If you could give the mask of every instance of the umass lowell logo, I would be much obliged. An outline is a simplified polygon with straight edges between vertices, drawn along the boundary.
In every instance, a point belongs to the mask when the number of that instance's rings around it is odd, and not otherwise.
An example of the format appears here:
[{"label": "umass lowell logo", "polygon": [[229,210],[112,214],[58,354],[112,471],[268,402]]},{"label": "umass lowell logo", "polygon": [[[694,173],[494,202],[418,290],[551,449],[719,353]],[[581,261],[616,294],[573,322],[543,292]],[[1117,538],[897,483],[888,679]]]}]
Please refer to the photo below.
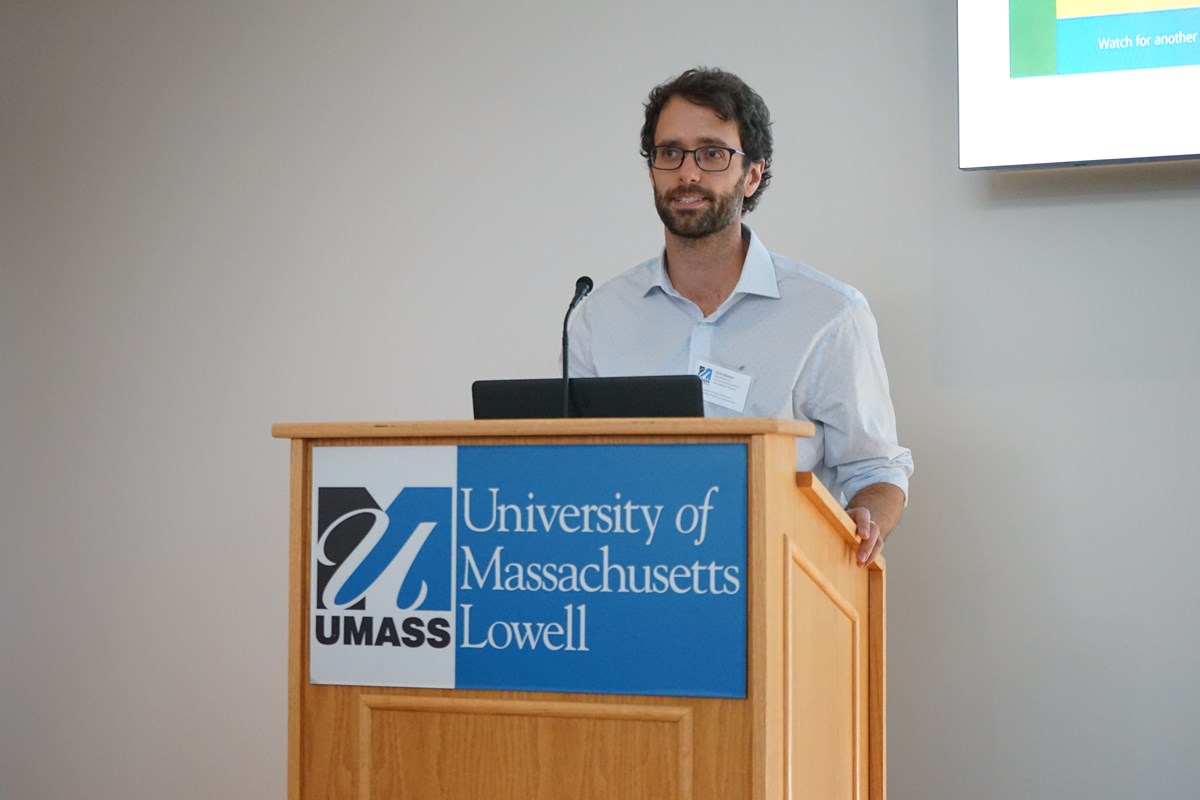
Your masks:
[{"label": "umass lowell logo", "polygon": [[746,448],[741,444],[374,445],[313,447],[311,457],[312,484],[307,585],[309,678],[312,684],[603,693],[690,694],[719,697],[745,697],[746,619]]},{"label": "umass lowell logo", "polygon": [[446,648],[452,642],[452,490],[448,488],[405,487],[384,511],[367,489],[359,487],[323,487],[318,490],[315,560],[314,632],[318,644],[408,648]]}]

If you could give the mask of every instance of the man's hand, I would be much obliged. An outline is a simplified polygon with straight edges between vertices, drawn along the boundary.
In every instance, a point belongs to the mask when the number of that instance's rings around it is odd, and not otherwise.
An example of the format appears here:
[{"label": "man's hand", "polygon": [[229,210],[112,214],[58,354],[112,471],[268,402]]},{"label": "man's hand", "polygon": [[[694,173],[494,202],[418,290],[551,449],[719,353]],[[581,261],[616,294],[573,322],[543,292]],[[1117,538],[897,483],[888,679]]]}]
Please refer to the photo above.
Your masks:
[{"label": "man's hand", "polygon": [[890,484],[878,483],[864,488],[855,495],[846,511],[856,526],[856,532],[861,540],[856,559],[859,566],[866,566],[876,558],[883,548],[885,539],[898,522],[904,506],[905,494],[900,488]]},{"label": "man's hand", "polygon": [[856,559],[859,566],[866,566],[880,553],[884,545],[884,537],[878,523],[872,519],[871,513],[868,508],[860,506],[847,508],[847,513],[855,523],[857,534],[861,540]]}]

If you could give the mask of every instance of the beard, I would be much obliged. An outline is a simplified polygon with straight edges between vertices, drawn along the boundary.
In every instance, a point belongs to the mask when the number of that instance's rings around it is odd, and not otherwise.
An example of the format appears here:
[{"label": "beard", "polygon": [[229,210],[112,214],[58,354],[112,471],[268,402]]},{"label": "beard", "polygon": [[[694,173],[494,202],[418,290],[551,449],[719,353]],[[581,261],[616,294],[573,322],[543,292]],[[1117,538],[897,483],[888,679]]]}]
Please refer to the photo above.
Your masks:
[{"label": "beard", "polygon": [[[724,229],[738,220],[741,211],[746,178],[745,174],[728,194],[716,194],[697,185],[678,187],[663,193],[655,192],[655,205],[661,220],[671,233],[682,238],[701,239]],[[699,196],[708,201],[702,210],[680,210],[672,206],[674,200],[681,196]]]}]

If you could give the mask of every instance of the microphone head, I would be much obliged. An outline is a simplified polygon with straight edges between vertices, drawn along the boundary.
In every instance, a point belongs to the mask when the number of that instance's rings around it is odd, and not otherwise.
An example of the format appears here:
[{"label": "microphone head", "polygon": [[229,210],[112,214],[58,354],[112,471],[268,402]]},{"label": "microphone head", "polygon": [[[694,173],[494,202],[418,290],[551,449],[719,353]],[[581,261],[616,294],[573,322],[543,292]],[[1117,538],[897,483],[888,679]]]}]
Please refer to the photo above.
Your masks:
[{"label": "microphone head", "polygon": [[594,288],[594,282],[589,276],[581,276],[577,281],[575,290],[576,296],[581,298],[589,293]]}]

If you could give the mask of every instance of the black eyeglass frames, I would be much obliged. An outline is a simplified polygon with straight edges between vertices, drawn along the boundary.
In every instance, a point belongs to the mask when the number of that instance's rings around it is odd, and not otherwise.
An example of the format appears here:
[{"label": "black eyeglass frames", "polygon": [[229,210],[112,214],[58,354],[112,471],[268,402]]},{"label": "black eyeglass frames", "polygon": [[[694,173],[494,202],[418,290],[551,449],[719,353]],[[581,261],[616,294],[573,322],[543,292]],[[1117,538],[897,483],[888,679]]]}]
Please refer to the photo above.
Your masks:
[{"label": "black eyeglass frames", "polygon": [[658,145],[651,148],[650,161],[652,168],[660,170],[674,170],[680,168],[688,154],[692,154],[698,168],[707,172],[719,172],[727,170],[731,163],[733,155],[748,156],[745,152],[733,148],[721,146],[708,146],[692,149],[686,149],[670,145]]}]

